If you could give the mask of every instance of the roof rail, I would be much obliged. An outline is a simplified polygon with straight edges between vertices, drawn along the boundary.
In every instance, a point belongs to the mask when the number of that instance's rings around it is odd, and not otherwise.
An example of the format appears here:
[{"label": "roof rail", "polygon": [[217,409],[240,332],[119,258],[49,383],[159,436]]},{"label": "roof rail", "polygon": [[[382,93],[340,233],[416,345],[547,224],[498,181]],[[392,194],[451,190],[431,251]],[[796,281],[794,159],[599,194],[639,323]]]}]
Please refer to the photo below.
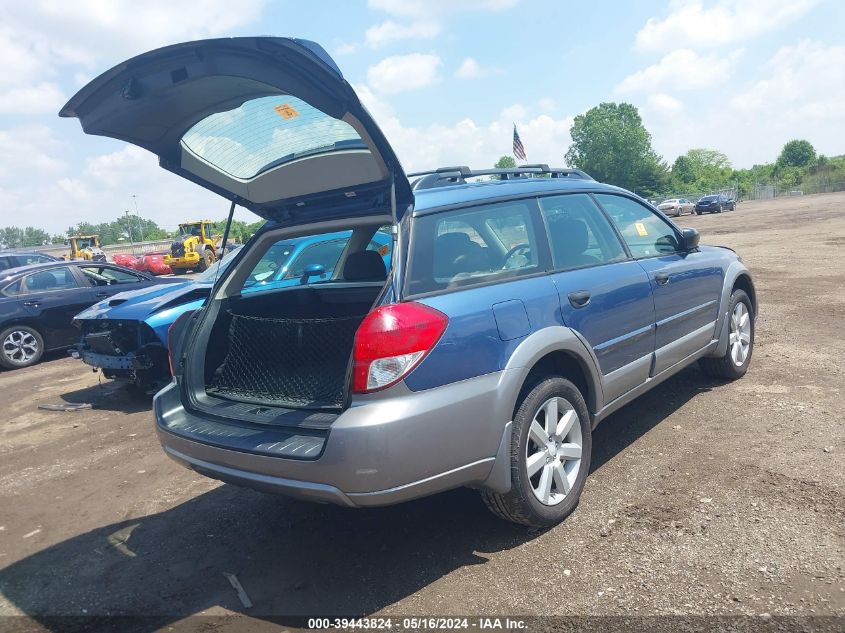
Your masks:
[{"label": "roof rail", "polygon": [[588,174],[578,169],[562,168],[551,168],[546,164],[529,164],[518,166],[514,168],[494,168],[474,170],[466,166],[457,166],[443,167],[431,170],[409,173],[408,177],[420,177],[412,186],[416,190],[456,184],[465,184],[467,178],[482,176],[498,176],[500,180],[507,180],[525,177],[537,174],[548,174],[552,178],[572,178],[593,180]]}]

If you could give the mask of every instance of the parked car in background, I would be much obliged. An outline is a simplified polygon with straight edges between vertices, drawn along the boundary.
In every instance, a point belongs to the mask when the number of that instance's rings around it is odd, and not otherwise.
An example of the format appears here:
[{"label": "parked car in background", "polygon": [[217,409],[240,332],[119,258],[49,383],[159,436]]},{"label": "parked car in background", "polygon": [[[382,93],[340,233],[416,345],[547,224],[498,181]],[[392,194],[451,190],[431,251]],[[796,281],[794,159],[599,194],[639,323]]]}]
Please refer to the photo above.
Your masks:
[{"label": "parked car in background", "polygon": [[735,210],[735,200],[722,194],[715,194],[701,197],[695,205],[695,213],[699,215],[703,213],[720,213],[726,210]]},{"label": "parked car in background", "polygon": [[693,213],[695,209],[695,204],[692,202],[684,198],[666,199],[656,207],[668,216],[677,217],[681,216],[686,213]]},{"label": "parked car in background", "polygon": [[[175,378],[153,398],[157,431],[166,455],[204,475],[260,490],[352,507],[392,504],[463,486],[478,487],[490,510],[504,519],[532,526],[551,526],[574,510],[590,470],[592,429],[610,414],[697,360],[707,372],[729,380],[742,377],[751,363],[757,305],[750,273],[732,249],[700,246],[696,229],[681,229],[633,193],[595,181],[582,171],[536,165],[521,169],[476,171],[452,167],[426,173],[458,180],[453,186],[413,189],[390,144],[325,49],[310,41],[268,37],[236,37],[175,45],[143,54],[100,75],[69,101],[60,114],[79,118],[86,133],[122,138],[156,153],[169,170],[234,201],[267,220],[214,286],[202,309],[185,312],[170,328],[170,358]],[[320,258],[284,268],[291,240],[340,233],[350,233],[338,256],[330,275]],[[378,235],[398,254],[386,266]],[[126,86],[142,87],[129,98],[119,98]],[[486,176],[502,178],[468,184],[467,179]],[[226,144],[207,143],[209,137],[228,139]]]},{"label": "parked car in background", "polygon": [[33,252],[24,252],[0,251],[0,273],[8,269],[41,263],[47,263],[53,261],[59,261],[59,259],[52,256],[41,253]]},{"label": "parked car in background", "polygon": [[202,306],[216,278],[231,262],[237,250],[227,250],[227,255],[204,272],[191,277],[174,278],[172,283],[121,293],[97,303],[76,315],[74,323],[78,328],[77,345],[71,354],[94,368],[100,369],[105,377],[130,383],[144,390],[152,390],[170,379],[167,357],[167,334],[172,323],[187,310],[193,310]]},{"label": "parked car in background", "polygon": [[77,261],[57,261],[5,270],[0,274],[0,366],[8,370],[37,364],[45,351],[71,346],[78,341],[78,331],[71,325],[75,314],[96,302],[128,289],[139,289],[165,281],[109,263]]}]

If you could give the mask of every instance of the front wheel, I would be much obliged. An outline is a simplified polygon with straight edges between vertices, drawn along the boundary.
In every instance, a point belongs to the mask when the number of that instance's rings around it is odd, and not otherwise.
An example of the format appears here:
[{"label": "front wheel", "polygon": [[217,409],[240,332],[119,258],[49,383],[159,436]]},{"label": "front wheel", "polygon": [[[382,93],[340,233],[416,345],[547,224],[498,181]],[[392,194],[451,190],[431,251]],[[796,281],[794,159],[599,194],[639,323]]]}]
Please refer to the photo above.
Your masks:
[{"label": "front wheel", "polygon": [[727,349],[723,356],[716,358],[709,357],[700,359],[699,363],[702,370],[713,377],[731,380],[735,380],[744,376],[748,369],[753,353],[755,327],[753,308],[749,297],[743,290],[737,289],[732,293],[729,308],[729,339]]},{"label": "front wheel", "polygon": [[209,248],[205,248],[201,256],[200,262],[197,268],[197,272],[203,272],[209,268],[213,264],[215,260],[214,254]]},{"label": "front wheel", "polygon": [[44,353],[44,343],[43,338],[39,332],[33,328],[23,325],[17,325],[5,329],[0,334],[0,366],[9,369],[16,369],[31,366],[38,362]]},{"label": "front wheel", "polygon": [[504,494],[482,491],[482,497],[490,510],[503,519],[533,527],[548,527],[559,523],[575,509],[589,472],[591,452],[591,428],[588,410],[582,394],[571,381],[554,375],[537,384],[522,400],[513,421],[510,450],[511,472],[511,490]]}]

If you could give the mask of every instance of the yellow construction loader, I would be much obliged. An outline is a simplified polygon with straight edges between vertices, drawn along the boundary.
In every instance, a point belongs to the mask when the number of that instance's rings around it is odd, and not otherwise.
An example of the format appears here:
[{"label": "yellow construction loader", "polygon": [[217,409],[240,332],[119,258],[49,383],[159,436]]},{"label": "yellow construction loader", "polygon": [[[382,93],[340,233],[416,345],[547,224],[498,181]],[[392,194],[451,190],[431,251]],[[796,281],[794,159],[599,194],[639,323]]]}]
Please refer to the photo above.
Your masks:
[{"label": "yellow construction loader", "polygon": [[207,220],[185,222],[179,225],[180,235],[171,245],[171,252],[163,257],[163,263],[168,266],[177,274],[182,274],[189,270],[200,272],[204,271],[214,263],[218,257],[217,248],[217,237],[212,234],[212,222]]},{"label": "yellow construction loader", "polygon": [[67,237],[67,243],[70,248],[69,254],[64,256],[64,259],[69,260],[104,261],[107,259],[105,253],[101,250],[99,236],[97,235],[75,235]]}]

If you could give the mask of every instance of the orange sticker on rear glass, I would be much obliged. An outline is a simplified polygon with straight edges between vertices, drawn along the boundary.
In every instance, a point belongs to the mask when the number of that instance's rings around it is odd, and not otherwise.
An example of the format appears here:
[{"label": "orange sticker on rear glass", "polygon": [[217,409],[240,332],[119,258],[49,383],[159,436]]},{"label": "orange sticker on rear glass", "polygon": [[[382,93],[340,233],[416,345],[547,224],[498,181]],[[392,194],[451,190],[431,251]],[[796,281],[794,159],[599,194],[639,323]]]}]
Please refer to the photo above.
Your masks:
[{"label": "orange sticker on rear glass", "polygon": [[644,224],[640,222],[638,222],[634,224],[638,234],[638,235],[643,237],[648,236],[648,233]]},{"label": "orange sticker on rear glass", "polygon": [[292,119],[300,115],[297,110],[289,104],[285,103],[274,107],[274,110],[283,118],[287,120]]}]

